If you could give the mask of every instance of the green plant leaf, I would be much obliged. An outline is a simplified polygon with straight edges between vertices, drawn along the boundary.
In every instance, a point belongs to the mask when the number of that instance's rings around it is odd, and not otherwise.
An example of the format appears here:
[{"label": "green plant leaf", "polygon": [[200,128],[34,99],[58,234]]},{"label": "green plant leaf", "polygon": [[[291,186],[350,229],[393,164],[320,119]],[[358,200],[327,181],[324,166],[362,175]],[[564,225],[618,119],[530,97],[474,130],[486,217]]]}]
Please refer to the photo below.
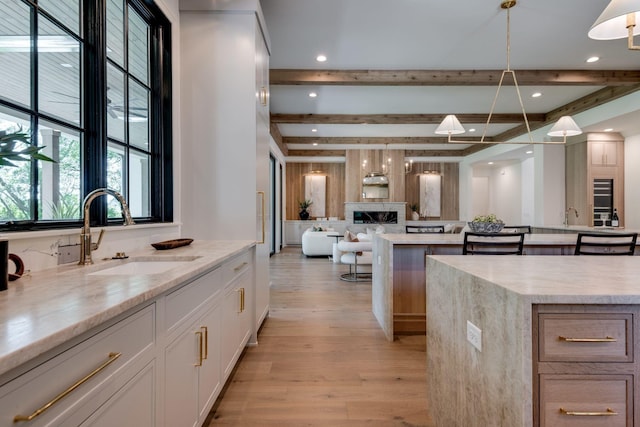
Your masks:
[{"label": "green plant leaf", "polygon": [[[39,147],[30,145],[30,138],[28,134],[21,131],[21,129],[18,131],[0,136],[0,166],[7,166],[14,167],[18,166],[13,162],[24,161],[28,161],[32,159],[50,162],[56,162],[55,160],[39,152],[46,147]],[[22,149],[16,148],[16,143],[20,143],[26,145],[26,147]]]}]

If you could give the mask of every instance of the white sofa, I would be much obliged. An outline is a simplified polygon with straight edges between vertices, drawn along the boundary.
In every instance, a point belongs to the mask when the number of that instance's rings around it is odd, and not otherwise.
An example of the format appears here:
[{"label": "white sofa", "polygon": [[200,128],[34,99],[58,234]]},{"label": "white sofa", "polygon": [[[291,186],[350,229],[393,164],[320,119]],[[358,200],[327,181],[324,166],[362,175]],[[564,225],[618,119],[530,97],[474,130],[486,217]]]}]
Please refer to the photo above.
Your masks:
[{"label": "white sofa", "polygon": [[305,256],[329,256],[333,255],[333,244],[336,243],[336,236],[339,236],[339,233],[334,231],[314,231],[311,227],[302,234],[302,251]]}]

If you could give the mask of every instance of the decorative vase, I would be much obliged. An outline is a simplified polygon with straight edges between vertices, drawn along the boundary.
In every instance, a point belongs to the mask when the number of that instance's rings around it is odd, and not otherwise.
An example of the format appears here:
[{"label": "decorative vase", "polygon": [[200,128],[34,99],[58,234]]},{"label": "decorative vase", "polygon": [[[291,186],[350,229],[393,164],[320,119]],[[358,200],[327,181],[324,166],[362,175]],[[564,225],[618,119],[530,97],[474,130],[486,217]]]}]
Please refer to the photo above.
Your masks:
[{"label": "decorative vase", "polygon": [[419,213],[415,211],[412,211],[411,215],[412,219],[412,220],[417,221],[420,219]]},{"label": "decorative vase", "polygon": [[504,223],[500,222],[495,223],[489,222],[480,222],[474,221],[472,222],[468,222],[469,226],[473,232],[490,233],[499,233],[502,229],[504,227]]},{"label": "decorative vase", "polygon": [[309,216],[309,212],[305,209],[301,209],[299,212],[299,216],[301,220],[308,220],[310,215]]}]

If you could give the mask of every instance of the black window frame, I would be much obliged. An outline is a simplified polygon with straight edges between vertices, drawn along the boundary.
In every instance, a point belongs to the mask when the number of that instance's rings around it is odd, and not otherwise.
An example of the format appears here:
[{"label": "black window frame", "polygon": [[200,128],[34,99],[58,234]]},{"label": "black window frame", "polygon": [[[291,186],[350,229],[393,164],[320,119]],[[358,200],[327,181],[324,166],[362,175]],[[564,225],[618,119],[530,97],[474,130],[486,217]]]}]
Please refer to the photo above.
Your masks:
[{"label": "black window frame", "polygon": [[[134,217],[137,224],[154,223],[169,223],[173,221],[172,73],[171,36],[171,23],[153,0],[124,0],[125,7],[132,6],[136,11],[150,26],[150,80],[151,92],[149,121],[150,125],[149,141],[151,154],[150,167],[150,215],[146,217]],[[107,186],[107,165],[106,72],[107,62],[106,39],[106,10],[107,0],[81,0],[81,7],[84,47],[82,57],[83,70],[80,77],[83,82],[82,100],[84,104],[83,123],[76,128],[84,134],[81,156],[81,197],[95,189]],[[0,99],[1,105],[31,117],[31,141],[37,141],[38,123],[43,120],[69,127],[68,124],[37,111],[37,52],[32,50],[31,87],[32,104],[29,108]],[[0,223],[0,232],[60,229],[82,227],[82,218],[71,220],[31,220]],[[107,219],[107,200],[103,197],[92,203],[91,226],[102,226],[122,224],[122,219]],[[38,8],[37,0],[17,0],[30,7],[31,13],[29,33],[34,38],[37,34],[37,20],[39,12],[57,23],[55,18]],[[32,218],[38,211],[37,185],[32,185],[38,181],[36,163],[32,161],[32,184],[31,188],[32,208]]]}]

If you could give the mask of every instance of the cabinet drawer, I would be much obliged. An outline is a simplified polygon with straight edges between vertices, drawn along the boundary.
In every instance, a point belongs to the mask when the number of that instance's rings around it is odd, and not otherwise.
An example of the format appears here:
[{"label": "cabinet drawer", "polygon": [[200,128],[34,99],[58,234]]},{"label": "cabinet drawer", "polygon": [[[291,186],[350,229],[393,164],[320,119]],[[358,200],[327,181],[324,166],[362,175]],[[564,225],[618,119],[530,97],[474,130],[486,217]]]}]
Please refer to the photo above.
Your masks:
[{"label": "cabinet drawer", "polygon": [[560,375],[542,375],[540,379],[540,427],[571,427],[575,426],[584,427],[619,427],[632,426],[633,390],[632,375],[584,375],[580,376]]},{"label": "cabinet drawer", "polygon": [[[143,355],[152,355],[155,341],[155,304],[143,309],[73,347],[61,353],[4,385],[0,390],[0,427],[35,426],[77,425],[76,419],[83,419],[98,408],[126,379],[125,373],[138,362],[145,363]],[[88,379],[30,421],[13,423],[15,415],[30,416],[85,377]],[[113,390],[107,394],[104,390]]]},{"label": "cabinet drawer", "polygon": [[220,267],[210,272],[167,295],[166,300],[166,314],[165,318],[167,331],[172,330],[180,321],[188,316],[198,308],[210,297],[214,295],[223,288],[223,283],[221,279],[222,273]]},{"label": "cabinet drawer", "polygon": [[246,252],[228,261],[222,266],[223,272],[223,279],[225,284],[229,283],[246,271],[250,269],[252,265],[252,252]]},{"label": "cabinet drawer", "polygon": [[602,313],[582,313],[560,314],[540,313],[539,318],[539,360],[543,362],[555,362],[559,361],[572,362],[633,362],[633,329],[632,325],[633,315],[629,313],[612,314]]}]

